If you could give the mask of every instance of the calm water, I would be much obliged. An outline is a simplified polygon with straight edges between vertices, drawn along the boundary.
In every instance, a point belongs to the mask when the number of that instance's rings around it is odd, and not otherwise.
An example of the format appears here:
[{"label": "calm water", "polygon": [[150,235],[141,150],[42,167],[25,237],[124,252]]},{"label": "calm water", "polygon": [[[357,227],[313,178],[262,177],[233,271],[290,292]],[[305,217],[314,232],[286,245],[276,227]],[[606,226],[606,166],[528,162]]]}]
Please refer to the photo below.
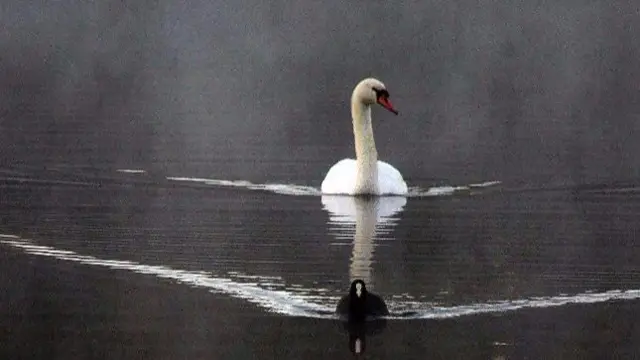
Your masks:
[{"label": "calm water", "polygon": [[[347,357],[356,338],[364,342],[365,353],[373,358],[594,358],[630,358],[639,351],[635,319],[640,303],[640,272],[636,239],[640,201],[634,186],[588,186],[565,189],[521,189],[494,182],[474,187],[414,189],[415,196],[406,198],[359,199],[318,196],[312,187],[165,177],[130,171],[103,172],[5,169],[2,184],[2,295],[1,299],[2,351],[8,356],[44,358],[230,358]],[[386,323],[349,331],[330,313],[352,278],[363,278],[387,300],[392,314]]]}]

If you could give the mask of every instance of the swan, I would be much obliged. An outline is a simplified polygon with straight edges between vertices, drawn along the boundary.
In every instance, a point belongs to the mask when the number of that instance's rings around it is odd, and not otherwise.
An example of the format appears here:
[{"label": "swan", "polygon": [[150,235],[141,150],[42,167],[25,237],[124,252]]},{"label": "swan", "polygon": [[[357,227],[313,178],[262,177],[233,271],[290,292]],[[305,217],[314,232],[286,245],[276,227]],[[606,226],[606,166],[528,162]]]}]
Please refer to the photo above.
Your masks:
[{"label": "swan", "polygon": [[389,94],[382,82],[373,78],[368,78],[359,82],[354,89],[351,98],[351,109],[355,146],[356,159],[344,159],[338,162],[331,167],[321,185],[321,193],[326,194],[359,195],[406,195],[408,191],[407,186],[400,172],[391,165],[378,159],[373,133],[371,115],[371,105],[377,103],[394,114],[398,114],[389,100]]}]

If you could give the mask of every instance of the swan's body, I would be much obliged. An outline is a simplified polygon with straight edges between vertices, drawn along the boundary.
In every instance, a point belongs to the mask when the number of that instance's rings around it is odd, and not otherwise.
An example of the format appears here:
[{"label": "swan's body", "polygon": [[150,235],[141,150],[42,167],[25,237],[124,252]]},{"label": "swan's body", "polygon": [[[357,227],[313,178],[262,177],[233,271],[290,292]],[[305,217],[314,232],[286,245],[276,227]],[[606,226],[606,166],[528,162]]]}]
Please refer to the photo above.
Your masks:
[{"label": "swan's body", "polygon": [[[376,161],[376,169],[367,176],[358,185],[358,161],[353,159],[343,159],[331,167],[322,183],[321,190],[323,194],[370,195],[406,195],[408,190],[401,174],[398,170],[388,163],[381,161]],[[378,181],[373,181],[376,177]]]},{"label": "swan's body", "polygon": [[400,172],[388,163],[379,161],[374,140],[371,117],[371,105],[377,103],[396,114],[397,112],[388,100],[389,95],[383,83],[373,78],[368,78],[360,82],[354,89],[351,99],[351,110],[355,143],[356,159],[343,159],[330,168],[321,186],[322,194],[367,195],[406,195],[408,190]]}]

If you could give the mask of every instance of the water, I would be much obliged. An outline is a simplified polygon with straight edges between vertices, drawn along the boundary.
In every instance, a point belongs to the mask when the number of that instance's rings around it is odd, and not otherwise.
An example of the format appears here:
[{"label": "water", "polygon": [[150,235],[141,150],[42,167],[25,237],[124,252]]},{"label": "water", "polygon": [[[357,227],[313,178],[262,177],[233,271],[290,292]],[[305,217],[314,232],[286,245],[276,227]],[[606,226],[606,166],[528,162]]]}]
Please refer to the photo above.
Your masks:
[{"label": "water", "polygon": [[[370,356],[416,358],[427,352],[435,357],[509,358],[632,354],[639,349],[631,340],[636,333],[630,318],[638,311],[640,276],[634,244],[640,205],[636,186],[532,189],[523,190],[493,181],[468,186],[458,185],[412,190],[412,196],[372,199],[320,196],[312,185],[263,184],[240,181],[151,176],[141,169],[124,169],[79,176],[80,172],[5,170],[3,180],[2,287],[4,353],[41,356],[52,352],[58,357],[113,356],[132,357],[136,354],[165,357],[260,358],[303,354],[316,358],[347,355],[359,340]],[[371,290],[384,296],[392,314],[383,324],[358,331],[346,329],[331,312],[353,278],[364,278]],[[38,343],[38,351],[26,345]]]}]

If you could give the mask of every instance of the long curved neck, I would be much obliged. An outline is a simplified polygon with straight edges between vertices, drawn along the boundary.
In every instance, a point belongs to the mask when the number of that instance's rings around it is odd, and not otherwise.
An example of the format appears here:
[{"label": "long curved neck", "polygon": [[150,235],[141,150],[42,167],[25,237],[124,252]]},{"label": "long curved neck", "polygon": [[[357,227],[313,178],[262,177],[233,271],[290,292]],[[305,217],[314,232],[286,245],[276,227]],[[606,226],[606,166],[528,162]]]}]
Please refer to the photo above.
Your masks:
[{"label": "long curved neck", "polygon": [[371,107],[363,103],[356,97],[352,95],[351,104],[351,109],[353,121],[357,170],[356,187],[357,192],[362,193],[370,193],[372,194],[377,192],[377,152],[372,128],[371,113]]}]

